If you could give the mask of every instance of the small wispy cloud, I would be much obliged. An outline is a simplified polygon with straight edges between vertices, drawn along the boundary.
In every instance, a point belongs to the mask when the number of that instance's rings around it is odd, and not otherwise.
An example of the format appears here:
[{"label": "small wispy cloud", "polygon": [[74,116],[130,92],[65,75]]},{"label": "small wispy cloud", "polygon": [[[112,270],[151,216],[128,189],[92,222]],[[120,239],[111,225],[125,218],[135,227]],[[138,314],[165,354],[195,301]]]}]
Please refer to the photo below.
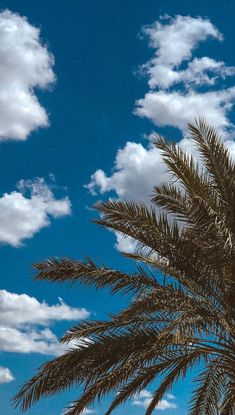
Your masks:
[{"label": "small wispy cloud", "polygon": [[9,368],[4,367],[0,366],[0,384],[4,383],[8,383],[14,380],[14,377],[11,372]]},{"label": "small wispy cloud", "polygon": [[[132,404],[133,405],[142,407],[147,408],[150,404],[152,402],[153,396],[152,392],[148,391],[149,390],[144,389],[133,399]],[[166,398],[162,399],[157,405],[155,409],[157,410],[176,409],[177,409],[177,405],[171,401],[176,398],[171,394],[168,394]]]},{"label": "small wispy cloud", "polygon": [[[81,415],[90,415],[99,413],[94,409],[91,409],[85,408],[83,412],[82,411]],[[63,411],[61,415],[66,415],[66,411]]]}]

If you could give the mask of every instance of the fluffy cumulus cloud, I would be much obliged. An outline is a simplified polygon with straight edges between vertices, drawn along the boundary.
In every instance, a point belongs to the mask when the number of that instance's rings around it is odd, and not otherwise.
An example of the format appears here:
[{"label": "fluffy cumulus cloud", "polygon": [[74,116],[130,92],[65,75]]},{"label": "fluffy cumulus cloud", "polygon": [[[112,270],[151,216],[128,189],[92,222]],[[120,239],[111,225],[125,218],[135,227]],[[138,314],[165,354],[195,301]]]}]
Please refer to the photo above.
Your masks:
[{"label": "fluffy cumulus cloud", "polygon": [[105,172],[99,169],[92,175],[91,180],[87,187],[93,194],[99,191],[102,195],[106,192],[115,191],[118,197],[130,200],[134,200],[145,201],[150,198],[153,187],[157,182],[162,182],[165,176],[166,168],[163,164],[160,153],[156,148],[151,145],[146,149],[142,144],[128,141],[123,149],[118,150],[114,164],[114,171],[112,175],[108,177]]},{"label": "fluffy cumulus cloud", "polygon": [[[181,16],[179,15],[174,18],[166,16],[153,24],[145,27],[142,30],[144,34],[149,40],[149,46],[154,49],[155,53],[152,59],[142,66],[142,70],[148,73],[149,79],[148,83],[151,88],[158,86],[166,88],[174,84],[182,81],[189,82],[195,82],[193,75],[196,73],[206,76],[206,72],[225,75],[229,75],[234,73],[234,68],[226,68],[223,62],[218,62],[205,57],[191,61],[186,70],[178,70],[182,62],[191,60],[193,50],[198,46],[200,42],[204,41],[209,37],[219,40],[223,40],[223,36],[213,24],[209,20],[198,17],[194,18],[187,16]],[[202,83],[206,82],[211,83],[208,76],[208,80],[204,79]]]},{"label": "fluffy cumulus cloud", "polygon": [[195,118],[205,117],[207,121],[219,130],[222,135],[225,135],[228,128],[233,128],[227,117],[227,113],[232,109],[233,102],[235,98],[235,87],[218,91],[211,91],[202,93],[192,90],[186,93],[173,91],[172,92],[158,91],[148,92],[143,99],[138,100],[135,112],[141,117],[146,117],[152,121],[156,126],[165,126],[169,125],[178,128],[184,132],[187,122],[193,122]]},{"label": "fluffy cumulus cloud", "polygon": [[0,366],[0,384],[4,383],[8,383],[12,381],[13,379],[14,381],[14,377],[9,369],[5,367]]},{"label": "fluffy cumulus cloud", "polygon": [[54,61],[53,57],[48,51],[47,47],[42,44],[40,37],[40,30],[29,23],[26,18],[7,10],[0,13],[0,140],[12,139],[25,140],[32,131],[40,127],[44,127],[48,125],[48,117],[46,111],[40,104],[35,94],[35,88],[45,89],[55,81],[55,76],[53,70],[53,65]]},{"label": "fluffy cumulus cloud", "polygon": [[59,355],[63,353],[65,349],[58,341],[57,337],[51,330],[47,328],[42,330],[38,329],[26,328],[26,330],[9,327],[0,327],[0,350],[4,352],[27,353],[31,353],[33,352],[48,355]]},{"label": "fluffy cumulus cloud", "polygon": [[[144,389],[133,399],[132,404],[133,405],[142,407],[147,408],[151,402],[153,398],[153,394],[149,391],[145,389]],[[157,410],[176,409],[177,405],[173,402],[172,402],[175,398],[172,394],[168,394],[166,397],[159,402],[155,409]]]},{"label": "fluffy cumulus cloud", "polygon": [[[123,149],[118,150],[114,164],[113,172],[111,176],[107,176],[104,171],[99,169],[91,176],[91,180],[87,187],[90,192],[94,195],[97,193],[104,194],[104,193],[114,191],[119,198],[127,200],[137,200],[141,202],[149,203],[151,199],[151,195],[153,191],[153,187],[166,179],[166,166],[164,166],[159,150],[150,145],[146,148],[141,143],[127,142]],[[116,234],[116,242],[115,247],[122,252],[132,252],[134,247],[133,242],[129,237],[124,238],[121,234]]]},{"label": "fluffy cumulus cloud", "polygon": [[57,200],[51,189],[42,178],[38,178],[33,181],[27,180],[21,180],[18,184],[17,189],[9,193],[4,193],[0,198],[0,243],[4,244],[8,244],[16,247],[20,245],[24,239],[30,238],[41,229],[49,225],[51,218],[57,218],[71,214],[71,205],[68,197]]},{"label": "fluffy cumulus cloud", "polygon": [[49,327],[49,323],[54,323],[59,321],[74,320],[79,320],[88,318],[90,314],[85,308],[74,308],[67,305],[60,299],[58,304],[54,305],[49,305],[45,302],[39,302],[37,299],[26,294],[18,294],[9,292],[5,290],[0,290],[0,351],[10,352],[29,353],[34,352],[43,354],[58,355],[64,352],[65,346],[60,344],[56,336]]},{"label": "fluffy cumulus cloud", "polygon": [[37,299],[26,294],[17,294],[9,292],[5,290],[0,290],[0,324],[4,326],[10,323],[11,327],[20,327],[28,324],[32,325],[33,324],[47,325],[52,321],[60,321],[63,316],[63,320],[69,320],[84,319],[90,315],[85,308],[72,308],[65,304],[62,299],[59,299],[59,304],[49,306],[45,301],[40,303]]}]

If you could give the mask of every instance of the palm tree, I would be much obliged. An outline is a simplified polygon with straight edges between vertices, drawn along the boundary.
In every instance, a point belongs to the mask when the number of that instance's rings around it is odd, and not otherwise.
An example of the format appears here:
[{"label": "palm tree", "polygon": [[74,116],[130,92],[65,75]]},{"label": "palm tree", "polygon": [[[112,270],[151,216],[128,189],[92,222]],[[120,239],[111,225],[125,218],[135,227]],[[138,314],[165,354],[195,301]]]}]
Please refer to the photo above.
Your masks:
[{"label": "palm tree", "polygon": [[105,414],[109,415],[118,406],[137,394],[156,378],[161,380],[145,413],[150,415],[165,393],[193,367],[200,368],[190,406],[190,415],[234,415],[235,407],[235,191],[235,166],[228,151],[220,140],[214,129],[201,120],[188,127],[197,150],[198,160],[184,153],[177,144],[167,141],[160,136],[155,137],[154,144],[161,151],[167,167],[172,176],[172,181],[155,187],[151,207],[136,203],[118,200],[99,203],[96,207],[101,213],[101,218],[95,222],[135,240],[134,254],[123,254],[137,262],[136,273],[126,274],[90,260],[78,261],[66,258],[49,260],[35,264],[37,279],[58,282],[81,283],[98,288],[109,287],[113,295],[119,292],[128,296],[128,305],[117,314],[104,321],[88,321],[80,323],[68,331],[61,339],[62,343],[83,340],[79,347],[71,349],[61,356],[43,365],[37,374],[23,386],[15,398],[15,404],[26,410],[39,399],[65,390],[75,385],[83,387],[83,394],[67,408],[67,415],[81,414],[85,407],[110,392],[116,392],[110,407]]}]

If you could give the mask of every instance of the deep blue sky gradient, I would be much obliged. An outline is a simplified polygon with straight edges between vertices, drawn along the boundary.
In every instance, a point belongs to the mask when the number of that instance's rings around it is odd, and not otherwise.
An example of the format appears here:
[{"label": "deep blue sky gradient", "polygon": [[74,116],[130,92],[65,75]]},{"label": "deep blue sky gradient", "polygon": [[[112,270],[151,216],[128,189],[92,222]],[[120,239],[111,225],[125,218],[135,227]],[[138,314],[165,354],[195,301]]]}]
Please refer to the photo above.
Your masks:
[{"label": "deep blue sky gradient", "polygon": [[[18,249],[7,246],[0,247],[1,287],[11,292],[26,293],[52,304],[61,296],[69,305],[84,307],[96,313],[96,318],[104,318],[106,311],[116,311],[120,305],[120,298],[112,298],[105,292],[97,293],[93,290],[79,287],[75,290],[68,287],[33,281],[31,266],[33,262],[52,256],[68,256],[80,258],[85,255],[102,259],[108,264],[128,271],[134,266],[122,258],[114,248],[115,239],[111,233],[89,222],[97,213],[88,209],[96,201],[84,187],[97,167],[110,172],[117,149],[123,147],[128,140],[143,142],[143,134],[151,132],[154,128],[150,122],[133,115],[134,101],[145,94],[147,87],[146,79],[134,75],[134,70],[149,59],[152,52],[147,46],[147,41],[138,38],[141,27],[158,19],[163,13],[173,16],[177,14],[207,17],[224,34],[225,42],[207,42],[200,47],[200,54],[209,53],[210,57],[225,61],[227,65],[235,65],[234,47],[235,29],[235,2],[230,0],[199,0],[195,2],[183,0],[57,0],[14,0],[0,2],[1,9],[7,8],[28,17],[30,23],[40,27],[42,38],[48,45],[55,58],[55,70],[57,81],[51,92],[39,92],[40,101],[47,109],[50,115],[50,127],[33,132],[27,142],[6,142],[0,144],[0,193],[11,192],[19,179],[31,179],[38,176],[47,178],[51,172],[55,175],[59,194],[63,195],[65,186],[72,203],[73,215],[53,222],[51,226],[42,230]],[[22,354],[0,353],[0,365],[9,367],[17,378],[14,382],[0,386],[0,413],[6,415],[20,414],[18,410],[12,409],[9,400],[24,381],[34,373],[35,369],[48,358],[37,354]],[[77,397],[76,393],[68,393],[51,400],[43,401],[27,413],[34,415],[60,415],[63,405],[70,400]],[[185,415],[190,381],[177,385],[174,393],[177,397],[178,413]],[[144,411],[140,408],[127,406],[115,413],[139,415]],[[172,129],[164,129],[166,133],[178,138],[180,133]],[[59,323],[56,330],[61,334],[69,324]],[[173,410],[164,412],[165,415],[174,414]]]}]

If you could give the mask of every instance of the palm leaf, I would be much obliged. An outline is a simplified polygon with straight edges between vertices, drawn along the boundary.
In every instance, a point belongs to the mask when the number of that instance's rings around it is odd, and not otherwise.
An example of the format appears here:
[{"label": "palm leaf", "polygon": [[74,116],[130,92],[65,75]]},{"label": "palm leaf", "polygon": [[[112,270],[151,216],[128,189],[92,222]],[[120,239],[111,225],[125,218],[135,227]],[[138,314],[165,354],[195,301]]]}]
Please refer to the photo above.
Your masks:
[{"label": "palm leaf", "polygon": [[62,343],[75,344],[75,348],[67,351],[61,356],[43,365],[35,376],[20,389],[14,401],[24,412],[40,399],[77,386],[82,389],[81,396],[67,408],[67,415],[77,415],[82,413],[85,407],[113,391],[117,392],[105,415],[110,415],[116,407],[132,398],[156,379],[159,383],[145,415],[150,415],[163,397],[179,379],[184,377],[191,368],[205,368],[196,379],[196,386],[191,403],[191,415],[234,415],[235,405],[235,208],[235,166],[227,149],[220,140],[215,130],[202,120],[188,127],[197,152],[194,156],[184,153],[177,143],[168,142],[161,136],[155,136],[154,144],[160,150],[172,181],[155,187],[151,206],[128,201],[117,200],[97,203],[96,207],[101,215],[95,222],[127,237],[131,237],[134,242],[133,252],[122,254],[137,263],[136,271],[128,274],[111,268],[88,258],[80,262],[69,258],[52,258],[35,264],[36,279],[93,286],[97,289],[108,288],[112,294],[120,293],[127,295],[126,304],[119,312],[103,320],[81,322],[70,329],[61,339]]}]

